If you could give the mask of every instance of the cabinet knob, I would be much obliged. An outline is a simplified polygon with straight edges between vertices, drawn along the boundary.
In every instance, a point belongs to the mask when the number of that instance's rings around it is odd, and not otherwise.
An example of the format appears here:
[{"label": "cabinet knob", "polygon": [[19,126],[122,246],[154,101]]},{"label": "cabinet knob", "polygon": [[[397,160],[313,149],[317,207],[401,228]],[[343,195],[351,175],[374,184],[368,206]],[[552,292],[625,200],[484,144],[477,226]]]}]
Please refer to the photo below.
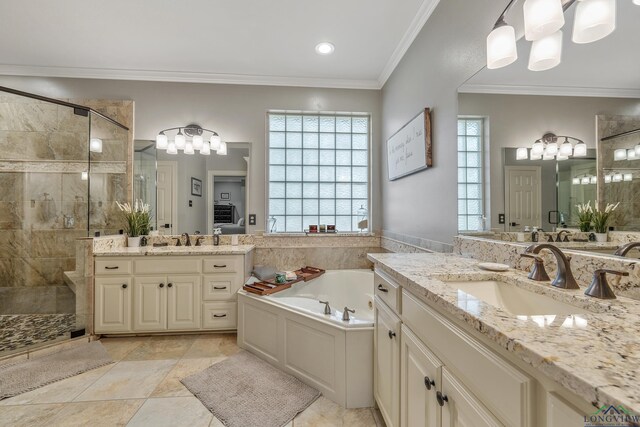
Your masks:
[{"label": "cabinet knob", "polygon": [[436,399],[440,407],[444,406],[444,402],[448,402],[448,397],[440,392],[441,391],[437,391],[436,395]]},{"label": "cabinet knob", "polygon": [[396,333],[394,331],[390,330],[389,329],[388,335],[390,339],[394,339],[392,338],[396,336]]},{"label": "cabinet knob", "polygon": [[173,283],[168,283],[167,286],[168,287],[170,288],[173,287]]},{"label": "cabinet knob", "polygon": [[122,284],[122,288],[125,289],[129,286],[126,284]]},{"label": "cabinet knob", "polygon": [[161,288],[165,287],[164,286],[164,283],[160,283],[159,286]]},{"label": "cabinet knob", "polygon": [[432,386],[435,386],[435,381],[431,380],[428,376],[425,376],[424,378],[425,388],[426,386],[427,390],[431,390]]},{"label": "cabinet knob", "polygon": [[388,293],[388,289],[384,288],[382,284],[379,284],[377,288],[382,292]]}]

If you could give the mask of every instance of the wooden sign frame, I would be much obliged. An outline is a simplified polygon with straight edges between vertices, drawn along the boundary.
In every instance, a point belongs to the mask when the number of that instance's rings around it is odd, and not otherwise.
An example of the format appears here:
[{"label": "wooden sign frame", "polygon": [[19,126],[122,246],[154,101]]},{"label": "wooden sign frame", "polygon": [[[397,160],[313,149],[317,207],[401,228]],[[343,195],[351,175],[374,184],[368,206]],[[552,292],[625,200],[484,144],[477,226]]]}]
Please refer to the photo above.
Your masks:
[{"label": "wooden sign frame", "polygon": [[[425,109],[414,116],[401,128],[390,137],[387,141],[387,165],[388,179],[392,181],[409,175],[415,173],[433,166],[431,111],[430,107]],[[424,135],[424,154],[420,153],[420,163],[414,168],[403,170],[396,170],[397,162],[406,161],[406,144],[414,142],[413,138],[416,131],[415,126],[421,126],[416,130]],[[405,150],[405,154],[392,156],[395,152]],[[424,114],[424,120],[415,121]],[[406,138],[410,139],[409,143]],[[411,132],[410,136],[407,132]]]}]

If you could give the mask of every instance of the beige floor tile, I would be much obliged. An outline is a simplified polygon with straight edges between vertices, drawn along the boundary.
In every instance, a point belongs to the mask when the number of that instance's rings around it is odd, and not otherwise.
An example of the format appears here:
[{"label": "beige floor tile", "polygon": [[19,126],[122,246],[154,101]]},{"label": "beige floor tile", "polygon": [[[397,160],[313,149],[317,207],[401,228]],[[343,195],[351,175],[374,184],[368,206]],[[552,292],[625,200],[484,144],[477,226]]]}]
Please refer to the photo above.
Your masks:
[{"label": "beige floor tile", "polygon": [[375,421],[369,408],[353,409],[346,409],[335,403],[323,397],[321,397],[308,408],[296,417],[293,421],[293,427],[331,427],[335,426],[356,427],[376,427]]},{"label": "beige floor tile", "polygon": [[107,400],[120,399],[128,399],[145,398],[149,396],[158,385],[167,375],[176,363],[176,360],[152,360],[150,361],[125,361],[119,362],[109,371],[77,397],[75,401]]},{"label": "beige floor tile", "polygon": [[[210,425],[209,423],[209,427],[225,427],[223,423],[220,421],[214,416],[212,419]],[[290,427],[288,424],[286,427]]]},{"label": "beige floor tile", "polygon": [[160,427],[164,426],[171,427],[179,426],[198,427],[208,427],[213,417],[213,415],[194,397],[174,397],[170,398],[149,398],[126,426],[131,427]]},{"label": "beige floor tile", "polygon": [[116,361],[120,361],[132,351],[150,339],[149,337],[116,337],[114,338],[103,338],[100,340],[111,357]]},{"label": "beige floor tile", "polygon": [[191,336],[170,336],[152,337],[138,346],[126,355],[123,360],[127,361],[144,360],[157,360],[178,359],[182,358],[195,342],[197,335]]},{"label": "beige floor tile", "polygon": [[178,362],[160,384],[156,388],[150,397],[175,397],[184,396],[189,397],[193,395],[188,390],[179,380],[201,371],[218,362],[224,360],[224,356],[216,358],[183,359]]},{"label": "beige floor tile", "polygon": [[237,353],[239,349],[236,343],[237,342],[237,338],[236,334],[212,334],[200,335],[195,341],[192,347],[185,353],[184,358],[201,358],[227,356]]},{"label": "beige floor tile", "polygon": [[64,427],[81,426],[102,427],[125,426],[144,402],[144,398],[134,400],[121,400],[86,402],[75,402],[67,404],[48,422],[48,426]]},{"label": "beige floor tile", "polygon": [[63,403],[73,401],[77,396],[94,383],[115,365],[111,364],[95,369],[91,370],[76,376],[65,379],[13,397],[0,401],[0,406],[11,405],[41,403]]},{"label": "beige floor tile", "polygon": [[377,407],[375,408],[371,408],[371,411],[375,421],[377,427],[386,427],[386,424],[379,409]]},{"label": "beige floor tile", "polygon": [[64,404],[41,404],[37,405],[6,406],[0,407],[0,425],[4,426],[19,427],[29,427],[50,425],[48,422],[53,416],[63,408]]}]

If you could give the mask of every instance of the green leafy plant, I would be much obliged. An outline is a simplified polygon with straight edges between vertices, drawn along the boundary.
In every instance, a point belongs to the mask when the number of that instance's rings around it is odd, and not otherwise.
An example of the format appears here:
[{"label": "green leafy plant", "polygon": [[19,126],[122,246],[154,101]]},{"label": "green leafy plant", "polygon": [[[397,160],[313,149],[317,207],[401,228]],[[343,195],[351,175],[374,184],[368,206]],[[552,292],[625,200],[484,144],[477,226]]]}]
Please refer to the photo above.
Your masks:
[{"label": "green leafy plant", "polygon": [[136,237],[149,234],[150,229],[151,217],[149,204],[145,204],[141,199],[136,199],[133,206],[128,203],[129,202],[123,203],[116,202],[123,215],[125,222],[125,230],[128,236],[132,237]]},{"label": "green leafy plant", "polygon": [[578,212],[579,228],[581,232],[589,232],[591,229],[591,224],[593,220],[594,212],[593,208],[590,201],[589,202],[576,205]]},{"label": "green leafy plant", "polygon": [[616,205],[611,204],[607,204],[603,212],[596,208],[593,213],[593,223],[595,232],[600,233],[606,233],[608,230],[608,223],[611,215],[619,205],[619,201]]}]

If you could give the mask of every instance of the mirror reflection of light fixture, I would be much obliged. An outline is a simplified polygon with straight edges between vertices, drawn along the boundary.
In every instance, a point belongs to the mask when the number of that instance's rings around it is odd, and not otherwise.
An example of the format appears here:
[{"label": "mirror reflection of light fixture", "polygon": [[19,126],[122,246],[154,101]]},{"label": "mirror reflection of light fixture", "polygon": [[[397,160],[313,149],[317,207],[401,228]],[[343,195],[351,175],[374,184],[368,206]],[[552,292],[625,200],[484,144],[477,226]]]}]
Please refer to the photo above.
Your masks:
[{"label": "mirror reflection of light fixture", "polygon": [[604,182],[607,183],[611,183],[612,181],[612,175],[608,174],[604,176]]},{"label": "mirror reflection of light fixture", "polygon": [[575,185],[579,185],[581,183],[581,179],[578,177],[574,177],[572,180],[572,184]]},{"label": "mirror reflection of light fixture", "polygon": [[623,180],[623,175],[620,173],[614,173],[613,178],[612,176],[612,181],[615,182],[622,182]]},{"label": "mirror reflection of light fixture", "polygon": [[89,177],[88,171],[82,171],[81,174],[81,180],[86,181],[88,180],[88,175]]},{"label": "mirror reflection of light fixture", "polygon": [[631,173],[625,173],[623,176],[623,181],[628,182],[633,181],[633,174]]},{"label": "mirror reflection of light fixture", "polygon": [[570,157],[559,154],[557,154],[556,156],[556,160],[559,161],[564,161],[570,159],[568,158]]},{"label": "mirror reflection of light fixture", "polygon": [[218,155],[227,155],[227,143],[223,141],[221,141],[218,149],[217,152]]},{"label": "mirror reflection of light fixture", "polygon": [[91,152],[100,153],[102,153],[103,149],[103,142],[101,139],[97,138],[91,138],[90,141],[89,148]]},{"label": "mirror reflection of light fixture", "polygon": [[[586,143],[574,137],[568,136],[557,136],[552,133],[545,133],[543,137],[537,140],[532,144],[530,152],[530,160],[538,160],[540,156],[545,160],[551,160],[555,159],[559,161],[566,160],[571,157],[585,157],[587,153]],[[516,160],[525,160],[528,158],[523,154],[527,148],[522,147],[517,149],[516,156]],[[560,146],[557,139],[564,138],[564,141]],[[575,141],[575,146],[572,145],[572,141]]]},{"label": "mirror reflection of light fixture", "polygon": [[613,32],[616,26],[616,0],[581,0],[576,7],[572,41],[576,43],[590,43],[601,39]]},{"label": "mirror reflection of light fixture", "polygon": [[168,143],[167,150],[167,154],[176,155],[178,152],[176,145],[174,141],[172,141]]},{"label": "mirror reflection of light fixture", "polygon": [[[220,137],[217,132],[207,129],[195,124],[188,124],[190,125],[165,129],[159,132],[156,138],[156,149],[166,150],[168,154],[177,154],[181,151],[188,155],[193,155],[197,150],[203,155],[210,155],[212,150],[218,151],[220,147]],[[170,140],[166,132],[178,131],[174,138]],[[207,132],[211,134],[205,142],[205,135]],[[217,154],[225,155],[220,153]]]},{"label": "mirror reflection of light fixture", "polygon": [[634,148],[631,148],[627,150],[627,160],[634,160],[638,157]]},{"label": "mirror reflection of light fixture", "polygon": [[525,147],[521,147],[517,149],[516,154],[516,160],[524,160],[528,159],[528,149]]},{"label": "mirror reflection of light fixture", "polygon": [[[634,149],[635,151],[636,157],[640,158],[640,143],[636,145]],[[640,1],[640,0],[637,0],[639,1]]]},{"label": "mirror reflection of light fixture", "polygon": [[573,157],[586,157],[587,153],[587,147],[585,143],[581,141],[575,145],[573,152]]},{"label": "mirror reflection of light fixture", "polygon": [[590,178],[587,176],[586,176],[581,179],[581,183],[582,185],[586,185],[590,184]]},{"label": "mirror reflection of light fixture", "polygon": [[627,158],[627,150],[625,149],[616,149],[614,152],[614,160],[617,161],[626,160]]},{"label": "mirror reflection of light fixture", "polygon": [[161,132],[157,135],[156,140],[156,149],[165,150],[169,149],[168,148],[168,139],[164,132]]},{"label": "mirror reflection of light fixture", "polygon": [[591,176],[590,179],[590,184],[597,184],[597,177],[595,176]]}]

